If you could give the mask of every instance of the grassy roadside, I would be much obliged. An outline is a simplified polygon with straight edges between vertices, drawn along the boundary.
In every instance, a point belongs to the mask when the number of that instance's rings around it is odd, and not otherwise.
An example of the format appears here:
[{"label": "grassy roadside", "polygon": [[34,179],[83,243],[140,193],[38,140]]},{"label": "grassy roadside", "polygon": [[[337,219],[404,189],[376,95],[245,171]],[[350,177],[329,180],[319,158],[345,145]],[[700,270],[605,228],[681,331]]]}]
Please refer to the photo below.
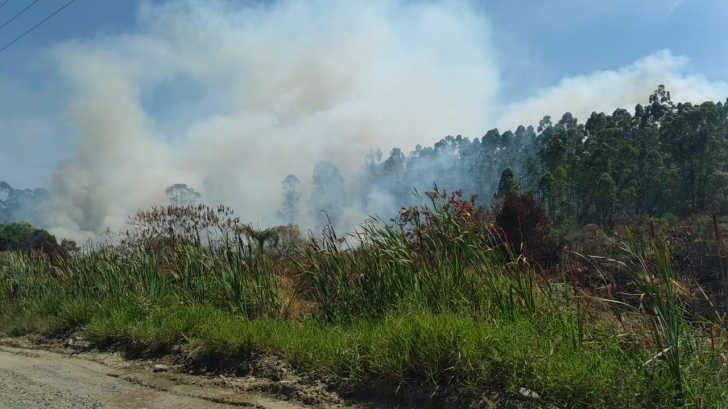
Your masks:
[{"label": "grassy roadside", "polygon": [[537,270],[501,243],[491,227],[460,207],[434,201],[431,212],[398,227],[372,222],[364,225],[355,245],[349,246],[330,230],[320,239],[303,243],[285,271],[280,266],[285,262],[270,255],[251,232],[224,221],[219,240],[204,245],[198,240],[138,240],[122,246],[102,246],[77,257],[51,261],[39,255],[0,254],[0,330],[15,335],[30,332],[59,333],[80,332],[96,346],[121,346],[162,352],[180,343],[217,358],[244,356],[253,352],[279,355],[300,371],[325,371],[358,386],[375,383],[433,390],[450,386],[476,395],[486,389],[514,390],[521,385],[536,391],[546,400],[560,407],[629,408],[656,407],[723,407],[727,405],[724,329],[719,323],[703,323],[712,335],[684,319],[679,301],[672,297],[669,253],[654,245],[652,254],[633,250],[637,263],[623,266],[647,296],[654,315],[632,312],[625,305],[609,302],[621,312],[614,317],[597,316],[584,308],[584,297],[575,297],[568,283],[547,283]]},{"label": "grassy roadside", "polygon": [[[25,309],[26,315],[4,316],[1,326],[15,335],[22,331],[39,330],[55,333],[60,330],[82,332],[91,343],[100,347],[120,344],[141,350],[163,351],[179,344],[186,344],[200,353],[220,357],[243,356],[255,352],[278,355],[301,371],[325,371],[360,384],[385,381],[392,384],[429,387],[454,385],[474,393],[483,388],[500,388],[511,391],[521,385],[537,391],[547,400],[561,407],[672,407],[676,405],[674,385],[668,368],[660,362],[653,365],[643,365],[651,357],[649,348],[627,348],[614,337],[573,347],[572,327],[561,316],[543,317],[539,320],[499,320],[448,313],[420,312],[392,312],[382,319],[344,325],[326,324],[319,321],[292,322],[266,319],[246,320],[209,305],[188,306],[171,299],[153,306],[140,299],[123,303],[102,303],[86,300],[63,301],[55,314]],[[720,407],[727,397],[724,382],[725,374],[716,370],[709,358],[691,362],[684,372],[690,391],[700,391],[700,395],[690,396],[686,400],[698,407]]]}]

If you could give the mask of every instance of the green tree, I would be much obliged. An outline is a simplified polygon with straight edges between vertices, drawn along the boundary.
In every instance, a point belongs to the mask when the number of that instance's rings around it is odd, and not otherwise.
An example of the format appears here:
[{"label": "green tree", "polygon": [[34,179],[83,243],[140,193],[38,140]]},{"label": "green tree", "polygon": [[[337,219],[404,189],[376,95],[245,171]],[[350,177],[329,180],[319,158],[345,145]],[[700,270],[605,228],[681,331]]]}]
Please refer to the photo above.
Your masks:
[{"label": "green tree", "polygon": [[25,246],[29,243],[31,234],[35,229],[33,226],[26,222],[12,222],[14,223],[0,224],[0,251],[12,251],[17,250]]},{"label": "green tree", "polygon": [[595,214],[596,219],[601,226],[610,224],[615,210],[619,207],[618,188],[611,176],[607,172],[601,173],[601,175],[593,190],[591,198],[591,204]]},{"label": "green tree", "polygon": [[637,187],[638,155],[639,153],[637,149],[628,144],[624,144],[619,150],[612,166],[612,173],[618,188],[621,205],[628,211],[630,206],[634,206],[637,198]]},{"label": "green tree", "polygon": [[53,256],[57,255],[58,245],[55,237],[45,230],[36,228],[27,222],[14,222],[8,223],[0,224],[0,251],[39,251]]},{"label": "green tree", "polygon": [[652,209],[643,209],[660,214],[668,210],[663,204],[665,195],[670,193],[668,185],[668,172],[664,164],[662,156],[658,149],[652,149],[647,154],[642,167],[642,170],[639,175],[638,184],[638,192],[642,193],[647,199]]},{"label": "green tree", "polygon": [[708,196],[716,193],[709,190],[709,181],[712,175],[722,170],[725,165],[726,143],[726,134],[728,130],[728,121],[725,110],[721,103],[706,102],[696,107],[689,103],[679,104],[675,113],[667,120],[665,125],[662,129],[662,138],[666,147],[674,182],[678,182],[676,194],[677,204],[676,213],[681,214],[695,213],[705,210],[709,207]]},{"label": "green tree", "polygon": [[510,193],[519,193],[520,188],[519,184],[511,167],[506,167],[502,172],[500,180],[498,186],[498,190],[496,196],[502,197]]},{"label": "green tree", "polygon": [[562,130],[545,141],[545,145],[540,154],[545,167],[546,171],[551,172],[553,171],[562,163],[567,152],[567,134]]}]

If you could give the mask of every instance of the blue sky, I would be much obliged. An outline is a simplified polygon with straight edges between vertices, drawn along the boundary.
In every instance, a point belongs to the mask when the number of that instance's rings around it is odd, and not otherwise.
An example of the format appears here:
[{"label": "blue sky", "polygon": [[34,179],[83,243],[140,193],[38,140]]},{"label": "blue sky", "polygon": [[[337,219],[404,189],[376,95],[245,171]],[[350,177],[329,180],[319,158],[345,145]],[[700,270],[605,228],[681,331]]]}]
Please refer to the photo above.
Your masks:
[{"label": "blue sky", "polygon": [[705,75],[709,80],[728,81],[728,44],[720,39],[725,35],[725,23],[728,18],[728,2],[720,0],[685,0],[681,1],[661,0],[558,0],[554,1],[498,0],[481,2],[481,8],[488,14],[497,34],[496,45],[509,55],[523,55],[512,76],[506,77],[510,89],[520,97],[527,97],[538,89],[555,83],[564,76],[584,74],[597,71],[618,69],[659,50],[670,49],[673,54],[690,58],[690,71]]},{"label": "blue sky", "polygon": [[[503,69],[506,98],[525,98],[543,87],[554,84],[564,76],[584,74],[595,71],[617,69],[660,50],[669,49],[676,55],[690,58],[690,70],[701,74],[714,81],[728,81],[728,43],[721,39],[726,35],[725,23],[728,18],[728,2],[721,0],[557,0],[540,2],[529,0],[488,0],[475,2],[475,8],[485,14],[492,25],[495,46],[512,60]],[[124,34],[134,29],[140,0],[76,0],[75,3],[0,55],[0,77],[14,81],[19,81],[32,89],[47,86],[48,77],[54,74],[45,55],[48,48],[63,41]],[[63,5],[68,0],[42,0],[0,32],[0,44],[4,45]],[[33,0],[10,0],[0,11],[0,21],[4,22],[30,4]]]},{"label": "blue sky", "polygon": [[[224,202],[235,201],[255,214],[263,214],[259,204],[241,199],[239,192],[254,189],[271,198],[279,193],[280,181],[291,172],[305,182],[316,161],[334,161],[346,176],[354,173],[368,150],[380,147],[386,154],[394,145],[408,152],[417,144],[428,145],[449,134],[479,137],[493,127],[504,129],[536,123],[544,115],[559,116],[569,110],[583,122],[591,111],[610,111],[644,102],[658,84],[665,84],[675,100],[725,100],[728,96],[728,43],[724,40],[728,3],[723,0],[555,0],[538,2],[522,0],[465,1],[303,0],[256,1],[208,0],[77,0],[54,18],[0,54],[0,178],[19,188],[49,186],[63,211],[54,217],[84,230],[83,218],[99,219],[95,226],[114,225],[138,208],[163,201],[163,186],[185,182]],[[65,4],[68,0],[41,0],[0,32],[0,48]],[[0,25],[33,1],[11,0],[0,9]],[[236,189],[218,189],[213,182]],[[125,191],[123,200],[111,197]]]}]

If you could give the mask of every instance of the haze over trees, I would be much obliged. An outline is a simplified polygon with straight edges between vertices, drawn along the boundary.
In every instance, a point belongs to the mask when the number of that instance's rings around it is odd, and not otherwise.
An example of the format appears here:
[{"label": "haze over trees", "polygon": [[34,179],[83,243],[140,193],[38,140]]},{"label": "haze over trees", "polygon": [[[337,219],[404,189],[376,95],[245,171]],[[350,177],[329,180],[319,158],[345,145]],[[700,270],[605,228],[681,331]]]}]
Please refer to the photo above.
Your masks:
[{"label": "haze over trees", "polygon": [[297,216],[298,204],[300,197],[300,193],[297,192],[301,181],[294,175],[288,175],[282,183],[282,189],[284,198],[283,207],[279,213],[280,217],[286,224],[295,222]]},{"label": "haze over trees", "polygon": [[557,228],[568,219],[581,226],[590,223],[606,225],[620,219],[650,212],[657,215],[669,213],[684,216],[713,209],[728,211],[728,106],[722,102],[674,103],[662,85],[649,97],[646,105],[636,105],[634,114],[620,108],[609,114],[593,112],[584,124],[567,112],[556,122],[546,115],[536,128],[520,126],[514,131],[490,130],[481,138],[446,137],[430,147],[417,146],[408,156],[396,147],[383,162],[380,155],[369,155],[359,180],[365,182],[356,188],[363,191],[384,190],[394,197],[394,202],[403,205],[412,204],[412,188],[422,191],[436,183],[439,188],[449,191],[462,189],[466,196],[477,194],[481,205],[488,205],[492,198],[514,190],[530,195],[546,208],[548,215]]},{"label": "haze over trees", "polygon": [[171,205],[177,207],[192,206],[199,203],[201,196],[198,192],[184,184],[175,184],[166,188],[165,191],[169,199]]},{"label": "haze over trees", "polygon": [[[633,112],[620,108],[610,114],[594,112],[582,122],[567,111],[558,120],[545,115],[536,126],[520,126],[513,130],[490,129],[480,139],[449,135],[428,148],[418,145],[408,154],[401,148],[393,148],[386,158],[380,150],[373,150],[364,158],[359,172],[346,181],[335,164],[323,161],[315,165],[310,189],[305,189],[296,175],[290,175],[281,183],[282,199],[270,213],[275,225],[299,224],[306,228],[333,223],[338,229],[349,229],[361,219],[351,220],[344,215],[377,215],[385,219],[395,216],[402,207],[416,205],[421,201],[412,193],[429,191],[436,185],[439,190],[451,192],[462,190],[465,196],[478,195],[478,205],[488,207],[493,199],[513,191],[533,197],[557,228],[566,222],[581,226],[591,223],[606,225],[646,213],[657,215],[670,214],[680,217],[711,210],[723,213],[728,209],[728,110],[726,103],[709,101],[694,106],[691,102],[675,103],[662,84],[646,100],[646,105],[637,105]],[[0,181],[0,222],[25,220],[43,228],[54,227],[43,221],[41,205],[49,200],[46,189],[17,190]],[[166,193],[173,207],[205,202],[198,192],[183,183],[167,187]]]},{"label": "haze over trees", "polygon": [[44,202],[49,199],[49,194],[47,190],[42,188],[30,189],[15,189],[4,181],[0,181],[0,223],[12,221],[24,220],[33,222],[38,218],[36,209]]}]

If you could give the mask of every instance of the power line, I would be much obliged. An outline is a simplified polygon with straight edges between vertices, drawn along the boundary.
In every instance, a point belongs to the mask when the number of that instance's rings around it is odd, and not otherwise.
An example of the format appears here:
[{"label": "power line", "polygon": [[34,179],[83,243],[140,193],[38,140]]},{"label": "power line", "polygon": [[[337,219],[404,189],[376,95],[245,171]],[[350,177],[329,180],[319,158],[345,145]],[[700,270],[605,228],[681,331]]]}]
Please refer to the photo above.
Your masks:
[{"label": "power line", "polygon": [[11,0],[8,0],[4,1],[1,5],[0,3],[0,8],[1,8]]},{"label": "power line", "polygon": [[40,1],[41,0],[35,0],[35,1],[22,10],[17,14],[1,26],[0,25],[0,30],[2,30],[2,29],[13,21],[34,5]]},{"label": "power line", "polygon": [[71,0],[54,12],[49,16],[28,30],[0,49],[0,53],[6,49],[37,28],[53,17],[71,4],[77,0]]}]

